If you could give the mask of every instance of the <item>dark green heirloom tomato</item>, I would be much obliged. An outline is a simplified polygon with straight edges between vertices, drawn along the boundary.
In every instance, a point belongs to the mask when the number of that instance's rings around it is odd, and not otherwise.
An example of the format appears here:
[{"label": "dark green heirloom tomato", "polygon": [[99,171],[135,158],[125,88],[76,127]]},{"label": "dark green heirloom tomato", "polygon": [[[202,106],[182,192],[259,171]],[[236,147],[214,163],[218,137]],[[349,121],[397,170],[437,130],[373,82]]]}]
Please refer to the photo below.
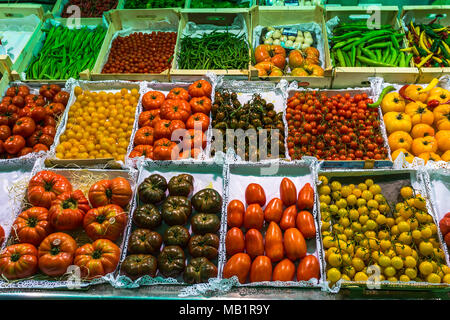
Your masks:
[{"label": "dark green heirloom tomato", "polygon": [[220,220],[218,216],[214,214],[204,213],[198,213],[192,217],[191,222],[192,229],[195,234],[200,234],[202,235],[208,233],[215,233],[219,230],[220,226]]},{"label": "dark green heirloom tomato", "polygon": [[171,178],[168,184],[168,188],[170,196],[183,196],[188,197],[193,191],[193,185],[194,179],[192,175],[186,174],[181,174],[179,175]]},{"label": "dark green heirloom tomato", "polygon": [[190,284],[207,282],[209,278],[217,277],[217,267],[205,257],[199,257],[197,258],[193,258],[188,264],[184,273],[184,281]]},{"label": "dark green heirloom tomato", "polygon": [[169,196],[162,205],[161,210],[163,219],[169,226],[176,225],[183,225],[187,223],[188,219],[192,212],[192,208],[191,201],[187,197],[179,196]]},{"label": "dark green heirloom tomato", "polygon": [[165,246],[170,245],[177,245],[182,247],[186,247],[188,243],[190,238],[190,234],[188,229],[180,225],[176,225],[169,227],[164,233],[163,238]]},{"label": "dark green heirloom tomato", "polygon": [[158,208],[153,204],[147,204],[138,207],[134,213],[133,218],[134,223],[139,227],[144,228],[150,229],[154,229],[160,226],[162,221],[162,216]]},{"label": "dark green heirloom tomato", "polygon": [[131,253],[142,254],[157,254],[160,252],[160,248],[162,244],[162,238],[160,234],[154,231],[146,229],[135,229],[130,236],[128,247],[128,251]]},{"label": "dark green heirloom tomato", "polygon": [[135,279],[141,277],[145,275],[149,275],[151,277],[155,277],[157,269],[157,259],[153,255],[147,254],[133,254],[126,257],[122,265],[122,269],[130,278]]},{"label": "dark green heirloom tomato", "polygon": [[144,203],[151,203],[156,204],[162,202],[166,197],[167,183],[166,179],[162,176],[158,174],[153,174],[145,179],[139,186],[138,189],[139,199]]},{"label": "dark green heirloom tomato", "polygon": [[194,195],[191,200],[194,207],[197,212],[211,213],[215,213],[217,214],[221,212],[222,206],[222,198],[220,194],[215,190],[210,188],[205,189],[201,190]]},{"label": "dark green heirloom tomato", "polygon": [[171,277],[175,278],[184,271],[185,267],[185,255],[183,249],[179,246],[165,246],[161,252],[158,258],[158,268],[161,273],[166,277]]},{"label": "dark green heirloom tomato", "polygon": [[207,233],[204,235],[195,235],[191,237],[189,241],[188,248],[189,252],[192,257],[205,257],[211,260],[217,258],[218,254],[219,242],[219,237],[215,234],[211,233]]}]

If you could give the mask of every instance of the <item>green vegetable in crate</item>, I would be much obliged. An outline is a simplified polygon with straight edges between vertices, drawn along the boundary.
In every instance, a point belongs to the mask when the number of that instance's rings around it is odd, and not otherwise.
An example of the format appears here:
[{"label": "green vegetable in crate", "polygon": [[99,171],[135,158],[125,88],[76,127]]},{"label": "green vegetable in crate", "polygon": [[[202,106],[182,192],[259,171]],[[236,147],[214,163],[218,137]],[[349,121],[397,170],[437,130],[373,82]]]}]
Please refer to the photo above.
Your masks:
[{"label": "green vegetable in crate", "polygon": [[154,8],[177,8],[175,7],[183,8],[185,3],[185,0],[126,0],[124,8],[127,9],[142,9],[149,8],[147,9]]},{"label": "green vegetable in crate", "polygon": [[200,234],[202,235],[208,233],[214,233],[218,231],[220,227],[220,219],[216,214],[204,213],[199,213],[195,215],[194,215],[191,220],[191,225],[192,229],[195,234]]},{"label": "green vegetable in crate", "polygon": [[404,49],[400,49],[400,42],[405,35],[394,30],[392,26],[388,25],[381,25],[379,29],[369,29],[366,19],[356,22],[346,23],[342,23],[333,29],[333,34],[331,38],[331,55],[333,65],[337,67],[407,67],[409,62],[407,54]]},{"label": "green vegetable in crate", "polygon": [[139,228],[139,229],[134,230],[130,236],[128,246],[128,250],[130,253],[143,254],[158,254],[160,250],[162,243],[162,238],[160,234],[154,231]]},{"label": "green vegetable in crate", "polygon": [[183,277],[185,282],[191,284],[199,283],[203,283],[208,281],[208,279],[217,277],[217,267],[210,261],[204,257],[195,258],[190,260],[189,264],[187,266]]},{"label": "green vegetable in crate", "polygon": [[135,224],[139,227],[149,229],[154,229],[160,226],[162,221],[162,216],[158,208],[153,204],[147,204],[138,207],[135,212],[133,216],[133,220]]},{"label": "green vegetable in crate", "polygon": [[176,277],[182,273],[185,269],[185,255],[183,249],[179,246],[165,246],[161,252],[158,258],[158,269],[164,276],[169,277]]},{"label": "green vegetable in crate", "polygon": [[205,257],[211,260],[217,258],[218,254],[219,242],[219,238],[216,234],[212,233],[207,233],[203,235],[193,235],[190,239],[188,245],[189,254],[193,257]]},{"label": "green vegetable in crate", "polygon": [[188,197],[193,191],[193,183],[194,179],[192,175],[186,174],[180,174],[180,175],[172,177],[169,182],[168,186],[169,192],[170,195],[175,196],[183,196]]},{"label": "green vegetable in crate", "polygon": [[86,70],[93,68],[106,33],[106,28],[99,26],[92,28],[84,27],[77,29],[76,28],[70,29],[65,26],[53,26],[45,30],[46,37],[43,46],[37,55],[32,60],[26,71],[26,75],[27,79],[32,79],[65,80],[71,78],[79,78],[79,73]]},{"label": "green vegetable in crate", "polygon": [[162,202],[166,197],[166,191],[168,187],[166,179],[162,176],[158,174],[153,174],[145,179],[139,186],[138,189],[139,199],[144,203],[151,203],[156,204]]},{"label": "green vegetable in crate", "polygon": [[249,0],[246,2],[242,2],[238,4],[237,1],[229,1],[223,0],[225,1],[205,0],[191,0],[190,7],[191,8],[248,8],[250,4]]},{"label": "green vegetable in crate", "polygon": [[249,46],[245,34],[237,35],[233,33],[225,31],[225,32],[214,31],[212,32],[203,34],[199,37],[193,37],[185,36],[181,38],[178,56],[178,65],[179,69],[208,70],[248,69],[250,63]]},{"label": "green vegetable in crate", "polygon": [[145,275],[149,275],[151,277],[155,277],[157,270],[157,259],[153,255],[147,254],[133,254],[128,256],[127,256],[122,264],[122,269],[130,278],[135,279],[141,277]]},{"label": "green vegetable in crate", "polygon": [[187,197],[179,196],[169,196],[162,205],[161,210],[163,219],[166,224],[170,226],[175,225],[183,225],[187,223],[188,219],[192,212],[192,208],[191,201]]},{"label": "green vegetable in crate", "polygon": [[187,246],[190,238],[190,234],[188,229],[180,225],[176,225],[169,227],[164,233],[163,238],[165,246],[170,245],[177,245],[183,248]]},{"label": "green vegetable in crate", "polygon": [[206,188],[197,192],[191,199],[193,206],[197,212],[220,214],[222,207],[222,198],[220,194],[215,190],[210,188]]}]

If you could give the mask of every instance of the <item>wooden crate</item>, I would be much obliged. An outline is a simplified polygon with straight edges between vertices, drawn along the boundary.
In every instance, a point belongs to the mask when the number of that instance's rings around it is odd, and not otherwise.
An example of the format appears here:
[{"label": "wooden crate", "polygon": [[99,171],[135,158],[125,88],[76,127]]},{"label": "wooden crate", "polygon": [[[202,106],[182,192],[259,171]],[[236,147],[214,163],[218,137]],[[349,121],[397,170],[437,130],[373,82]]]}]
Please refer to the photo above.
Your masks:
[{"label": "wooden crate", "polygon": [[[402,18],[401,19],[408,25],[413,18],[415,22],[423,23],[427,23],[434,19],[429,15],[440,14],[445,14],[446,16],[440,20],[443,26],[450,26],[450,5],[440,6],[431,5],[427,6],[404,6],[401,14]],[[418,68],[419,76],[416,83],[426,83],[430,81],[434,78],[438,78],[446,74],[450,74],[450,67],[440,68],[433,67],[431,68]]]},{"label": "wooden crate", "polygon": [[[113,10],[106,15],[111,22],[95,65],[93,69],[89,74],[87,78],[82,78],[88,80],[149,80],[156,80],[165,82],[169,80],[169,69],[159,74],[153,73],[132,73],[134,74],[118,73],[115,74],[109,73],[102,74],[102,69],[108,58],[111,44],[114,36],[117,32],[126,28],[130,28],[134,31],[148,31],[150,32],[155,30],[152,26],[154,23],[166,20],[171,21],[168,30],[178,31],[179,13],[173,9],[124,9],[122,10]],[[155,31],[161,31],[159,29]]]},{"label": "wooden crate", "polygon": [[44,20],[44,10],[42,5],[34,4],[0,4],[0,19],[9,18],[19,18],[28,16],[33,14],[37,16],[40,20]]},{"label": "wooden crate", "polygon": [[[30,40],[22,56],[22,61],[18,64],[15,65],[11,73],[12,80],[16,81],[20,80],[24,82],[28,82],[47,83],[57,83],[65,80],[58,79],[54,80],[44,79],[21,79],[20,74],[26,71],[28,66],[31,62],[34,56],[38,54],[41,49],[46,38],[45,27],[47,27],[51,20],[46,20],[41,26],[35,33]],[[70,18],[58,18],[53,19],[65,26],[70,26],[78,23],[82,26],[91,26],[104,25],[104,20],[101,18],[80,18],[78,22],[76,19]],[[88,69],[80,73],[80,79],[88,79],[90,72]]]},{"label": "wooden crate", "polygon": [[[318,6],[316,7],[293,7],[285,6],[281,7],[275,6],[266,6],[262,7],[256,7],[251,9],[252,31],[258,26],[262,26],[266,27],[270,26],[285,25],[316,22],[321,28],[322,36],[324,41],[323,46],[324,57],[320,57],[324,62],[323,68],[325,72],[323,76],[318,77],[314,76],[308,77],[296,77],[287,75],[280,77],[267,77],[266,79],[277,82],[281,79],[284,79],[288,81],[297,81],[306,86],[317,88],[330,88],[332,80],[332,68],[330,58],[330,53],[323,15],[323,8]],[[257,69],[252,66],[250,72],[250,76],[252,80],[262,79],[258,75]],[[252,39],[254,42],[253,35],[252,35]]]},{"label": "wooden crate", "polygon": [[[410,67],[404,68],[358,67],[333,67],[333,74],[332,88],[345,88],[353,86],[369,86],[368,77],[383,77],[387,82],[398,83],[416,83],[419,74],[417,68],[414,68],[411,61]],[[356,18],[363,16],[369,17],[375,7],[380,16],[380,23],[393,25],[394,29],[403,31],[398,20],[398,7],[394,6],[380,6],[376,7],[372,6],[347,6],[343,7],[327,7],[325,18],[325,22],[337,16],[342,22],[349,22]],[[406,44],[406,36],[404,40]]]},{"label": "wooden crate", "polygon": [[249,51],[249,57],[251,57],[251,28],[250,9],[184,9],[180,11],[180,22],[178,32],[177,43],[175,49],[175,54],[170,73],[170,78],[176,80],[181,80],[192,79],[192,77],[199,77],[204,75],[208,72],[234,79],[247,80],[249,79],[249,70],[251,63],[250,58],[248,66],[246,69],[236,70],[203,70],[181,69],[177,69],[177,62],[180,42],[184,28],[185,29],[187,22],[193,22],[199,25],[204,25],[206,24],[220,26],[222,27],[231,26],[235,18],[239,15],[243,16],[246,26],[248,35]]}]

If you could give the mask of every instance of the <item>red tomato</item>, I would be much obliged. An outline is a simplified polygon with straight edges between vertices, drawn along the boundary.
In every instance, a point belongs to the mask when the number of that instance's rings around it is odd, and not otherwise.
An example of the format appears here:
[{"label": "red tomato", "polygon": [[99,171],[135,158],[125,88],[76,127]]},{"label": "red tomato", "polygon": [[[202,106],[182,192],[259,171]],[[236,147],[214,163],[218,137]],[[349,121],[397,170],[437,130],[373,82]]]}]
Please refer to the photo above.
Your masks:
[{"label": "red tomato", "polygon": [[0,246],[2,245],[5,239],[5,234],[4,230],[2,226],[0,226]]},{"label": "red tomato", "polygon": [[258,204],[250,204],[245,212],[244,217],[244,226],[247,230],[248,229],[254,228],[259,230],[262,229],[264,221],[264,214],[262,209],[260,205]]},{"label": "red tomato", "polygon": [[283,179],[280,185],[280,196],[282,201],[284,205],[288,207],[295,204],[297,200],[297,193],[296,188],[294,184],[291,180],[287,178],[283,178]]},{"label": "red tomato", "polygon": [[286,255],[289,259],[293,261],[303,258],[307,252],[307,248],[305,240],[303,236],[300,231],[296,228],[290,228],[285,231],[284,236],[284,246]]},{"label": "red tomato", "polygon": [[297,270],[297,281],[307,281],[313,278],[318,279],[320,279],[320,267],[318,259],[313,255],[308,255],[302,259],[299,264]]},{"label": "red tomato", "polygon": [[272,263],[269,257],[261,255],[255,258],[251,266],[250,273],[250,282],[254,282],[271,281],[272,275]]},{"label": "red tomato", "polygon": [[288,259],[283,259],[285,260],[280,261],[275,267],[273,271],[272,281],[293,281],[295,274],[295,266],[293,262]]},{"label": "red tomato", "polygon": [[296,206],[294,205],[293,205],[285,209],[282,215],[281,220],[279,224],[282,229],[285,230],[295,227],[297,212]]},{"label": "red tomato", "polygon": [[258,256],[260,256],[264,255],[264,242],[263,237],[260,231],[256,229],[251,229],[249,230],[248,230],[245,236],[245,246],[247,254],[253,259]]},{"label": "red tomato", "polygon": [[314,201],[314,190],[311,186],[310,183],[308,183],[304,185],[304,186],[300,191],[298,197],[297,203],[297,207],[301,210],[306,209],[313,209]]},{"label": "red tomato", "polygon": [[296,225],[297,227],[305,238],[308,239],[314,238],[316,234],[316,229],[315,225],[314,218],[310,212],[306,211],[301,211],[297,214],[296,221]]},{"label": "red tomato", "polygon": [[266,197],[265,192],[261,185],[254,183],[252,183],[247,186],[245,193],[245,197],[247,205],[258,203],[262,208],[265,205],[266,201]]},{"label": "red tomato", "polygon": [[245,248],[245,244],[244,235],[241,229],[237,228],[238,227],[234,227],[227,231],[225,241],[226,251],[229,256],[231,256],[237,253],[244,252]]},{"label": "red tomato", "polygon": [[266,207],[264,211],[264,217],[267,222],[273,221],[277,223],[279,222],[282,216],[283,212],[283,203],[281,199],[277,198],[272,198],[274,199],[270,200]]},{"label": "red tomato", "polygon": [[284,256],[283,235],[281,230],[277,223],[271,221],[265,235],[265,251],[266,255],[270,258],[272,262],[280,261]]},{"label": "red tomato", "polygon": [[244,218],[245,210],[244,204],[239,200],[233,200],[228,204],[227,209],[227,221],[228,227],[233,228],[231,227],[236,227],[240,228],[242,226]]},{"label": "red tomato", "polygon": [[244,253],[237,253],[230,258],[226,263],[223,270],[223,278],[230,278],[233,276],[237,276],[239,281],[241,284],[245,283],[250,270],[251,264],[251,259],[248,254]]}]

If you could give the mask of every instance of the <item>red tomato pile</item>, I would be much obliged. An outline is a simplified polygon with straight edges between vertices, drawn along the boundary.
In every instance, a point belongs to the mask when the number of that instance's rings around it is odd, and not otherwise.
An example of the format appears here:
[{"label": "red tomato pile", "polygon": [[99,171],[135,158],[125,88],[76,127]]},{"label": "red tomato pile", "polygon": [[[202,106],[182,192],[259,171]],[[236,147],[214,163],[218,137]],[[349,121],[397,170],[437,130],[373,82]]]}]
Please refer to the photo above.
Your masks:
[{"label": "red tomato pile", "polygon": [[367,104],[374,102],[365,93],[352,96],[348,93],[327,97],[325,93],[314,91],[310,92],[297,92],[287,101],[286,118],[288,125],[288,136],[287,141],[290,155],[292,159],[299,159],[303,156],[313,156],[323,160],[366,160],[373,159],[378,160],[387,159],[388,152],[384,145],[384,140],[380,131],[380,122],[377,108],[368,108]]},{"label": "red tomato pile", "polygon": [[[226,235],[226,250],[228,258],[223,271],[224,278],[229,278],[236,275],[241,283],[251,282],[272,281],[294,281],[295,277],[299,281],[320,278],[320,268],[318,259],[313,255],[307,255],[307,245],[304,239],[311,239],[315,237],[316,231],[313,215],[308,210],[312,210],[314,203],[314,191],[309,183],[305,184],[299,192],[297,198],[297,190],[293,182],[285,177],[280,184],[280,198],[273,198],[266,204],[266,197],[264,189],[258,184],[252,183],[247,186],[245,196],[247,207],[239,200],[232,200],[227,206],[227,222],[229,229]],[[269,224],[263,237],[262,231],[264,224]],[[295,264],[298,260],[297,273]]]},{"label": "red tomato pile", "polygon": [[33,152],[48,151],[50,147],[53,143],[56,132],[56,118],[63,113],[67,104],[69,97],[69,93],[61,90],[60,86],[56,85],[43,85],[39,91],[39,95],[30,93],[29,87],[23,85],[8,88],[0,104],[0,158],[7,159],[20,157]]},{"label": "red tomato pile", "polygon": [[[115,243],[124,232],[128,218],[124,210],[131,200],[132,192],[130,184],[125,178],[119,177],[109,180],[101,180],[91,185],[87,199],[81,190],[74,190],[72,185],[64,176],[45,170],[38,173],[30,180],[27,193],[27,200],[32,206],[23,212],[16,218],[11,231],[12,241],[16,244],[8,245],[0,255],[0,274],[10,280],[25,278],[32,276],[40,270],[43,274],[53,277],[59,277],[64,275],[71,264],[80,267],[81,277],[85,279],[93,279],[114,271],[119,261],[120,255],[120,249]],[[79,247],[73,235],[84,231],[93,242],[85,244]]]},{"label": "red tomato pile", "polygon": [[80,8],[81,12],[81,17],[102,17],[103,13],[107,11],[111,10],[117,7],[118,0],[105,0],[101,1],[93,0],[69,0],[63,8],[61,16],[64,18],[70,18],[73,14],[72,10],[67,10],[72,6],[76,6]]},{"label": "red tomato pile", "polygon": [[[206,137],[204,133],[208,128],[210,122],[211,98],[212,86],[207,80],[198,80],[189,86],[187,90],[183,88],[174,88],[165,96],[162,92],[156,91],[147,92],[143,97],[142,102],[144,112],[139,115],[139,125],[140,129],[135,133],[134,143],[135,147],[130,154],[129,158],[144,156],[147,158],[158,160],[175,160],[177,159],[196,158],[206,146]],[[191,150],[181,150],[181,142],[185,149],[190,146]],[[196,123],[202,129],[195,128]],[[183,131],[174,132],[178,129],[182,129]]]},{"label": "red tomato pile", "polygon": [[448,212],[441,220],[439,223],[439,225],[442,235],[444,236],[444,240],[448,247],[449,246],[450,248],[450,212]]},{"label": "red tomato pile", "polygon": [[108,59],[101,73],[160,73],[170,68],[176,42],[177,32],[159,32],[145,33],[139,32],[123,37],[119,36],[113,41]]}]

